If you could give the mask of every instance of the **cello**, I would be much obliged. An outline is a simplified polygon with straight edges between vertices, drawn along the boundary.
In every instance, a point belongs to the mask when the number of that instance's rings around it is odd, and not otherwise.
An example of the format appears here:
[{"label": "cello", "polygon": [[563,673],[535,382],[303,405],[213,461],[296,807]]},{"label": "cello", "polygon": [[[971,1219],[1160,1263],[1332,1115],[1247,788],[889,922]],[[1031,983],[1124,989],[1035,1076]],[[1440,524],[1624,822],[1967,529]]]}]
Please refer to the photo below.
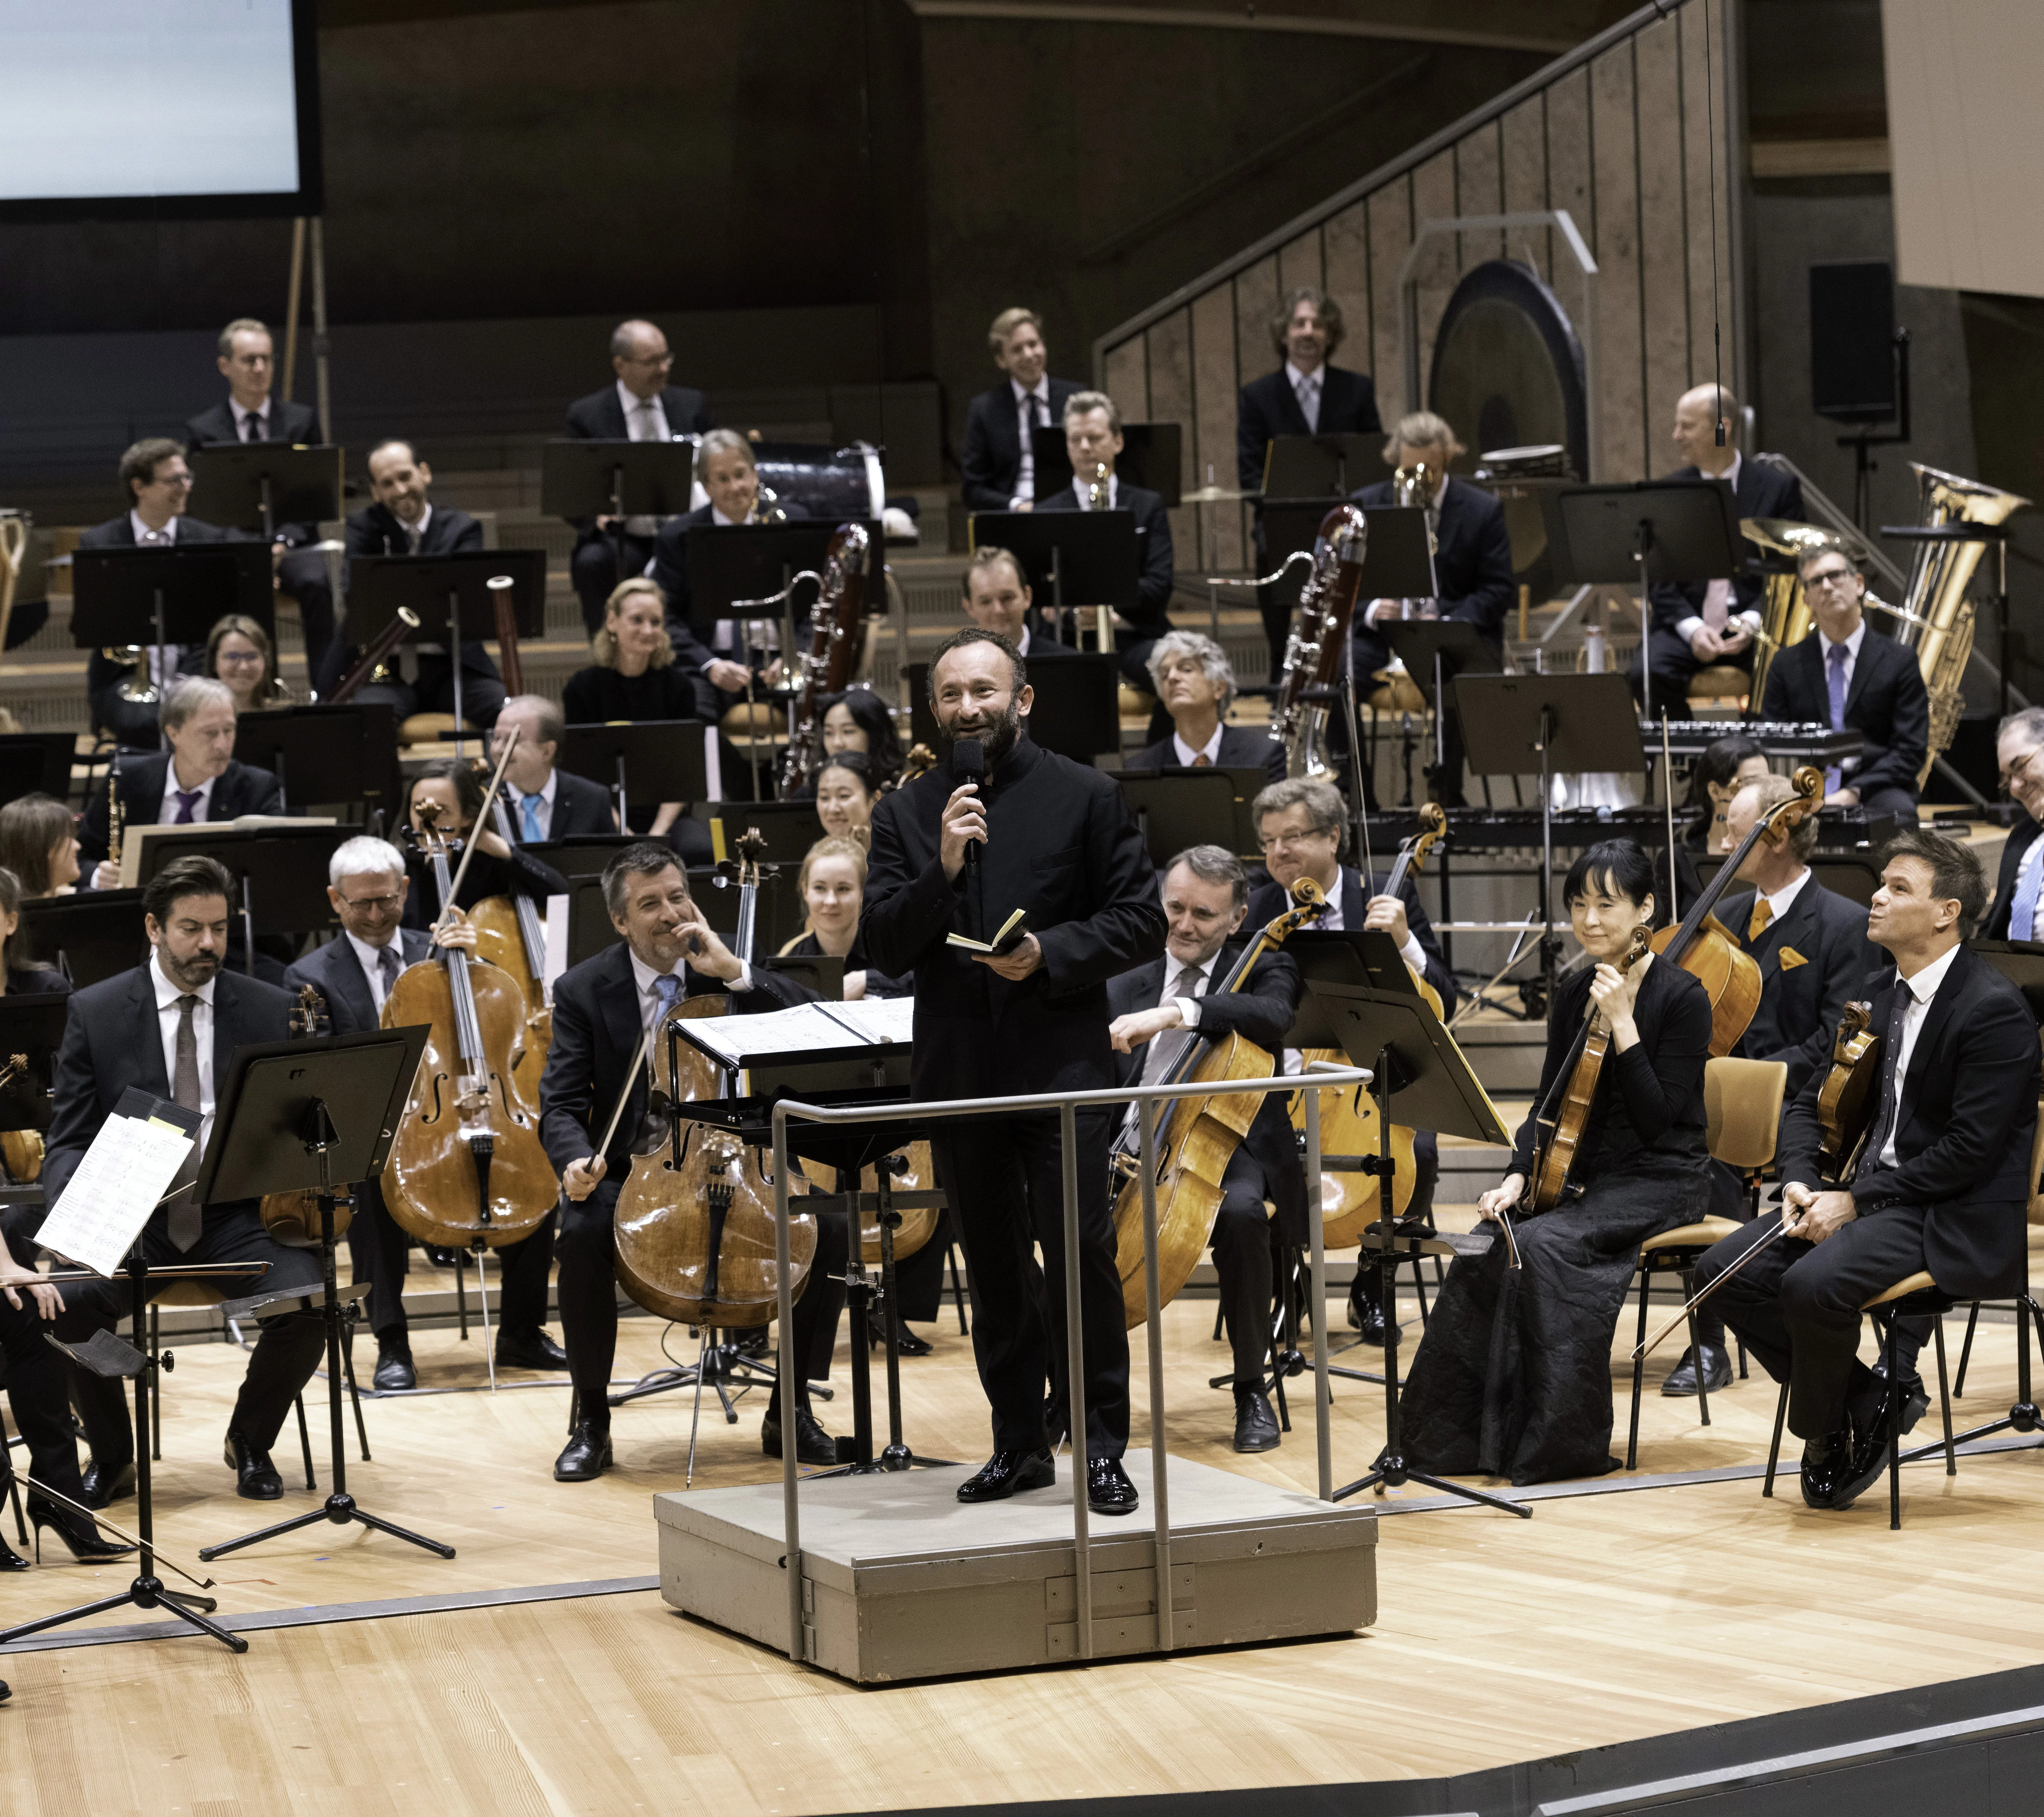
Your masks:
[{"label": "cello", "polygon": [[[537,903],[515,890],[506,896],[492,896],[477,903],[469,915],[478,932],[477,955],[506,973],[518,986],[525,1003],[525,1042],[514,1071],[528,1101],[537,1103],[540,1081],[550,1047],[553,1007],[551,984],[545,974],[545,932]],[[518,844],[507,806],[500,795],[491,805],[495,831],[509,847]]]},{"label": "cello", "polygon": [[[1222,1176],[1267,1095],[1246,1092],[1169,1101],[1161,1107],[1154,1143],[1160,1305],[1168,1304],[1185,1284],[1208,1240],[1223,1194]],[[1132,1329],[1147,1317],[1142,1193],[1137,1137],[1126,1124],[1111,1158],[1117,1171],[1126,1175],[1114,1208],[1118,1271],[1123,1289],[1126,1323]],[[1238,1034],[1204,1041],[1196,1030],[1166,1031],[1192,1037],[1158,1083],[1174,1085],[1274,1078],[1274,1056]],[[1258,962],[1295,931],[1326,912],[1326,901],[1313,880],[1302,877],[1291,886],[1293,905],[1258,932],[1208,997],[1240,991]]]}]

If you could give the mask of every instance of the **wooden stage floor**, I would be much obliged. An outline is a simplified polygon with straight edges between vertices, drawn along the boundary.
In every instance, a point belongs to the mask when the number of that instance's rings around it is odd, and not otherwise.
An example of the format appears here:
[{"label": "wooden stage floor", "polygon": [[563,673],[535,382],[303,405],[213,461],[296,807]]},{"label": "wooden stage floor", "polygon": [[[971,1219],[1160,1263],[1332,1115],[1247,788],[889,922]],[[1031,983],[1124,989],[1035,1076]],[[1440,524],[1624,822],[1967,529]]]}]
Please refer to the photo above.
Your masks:
[{"label": "wooden stage floor", "polygon": [[[1769,1503],[1750,1477],[1541,1500],[1534,1518],[1407,1507],[1381,1527],[1379,1626],[1350,1638],[859,1690],[669,1610],[644,1582],[656,1570],[651,1493],[681,1485],[689,1401],[670,1395],[618,1412],[616,1470],[593,1485],[551,1481],[568,1400],[565,1385],[371,1401],[371,1464],[349,1457],[350,1485],[367,1508],[457,1546],[451,1563],[359,1528],[318,1527],[214,1565],[225,1616],[271,1612],[240,1658],[201,1636],[21,1650],[0,1665],[15,1694],[0,1713],[0,1766],[13,1817],[320,1813],[820,1812],[1400,1779],[1462,1772],[2034,1663],[2043,1650],[2034,1562],[2044,1457],[2030,1450],[1909,1469],[1901,1533],[1888,1532],[1884,1494],[1840,1516],[1805,1512],[1790,1477]],[[180,1347],[165,1420],[159,1537],[179,1557],[309,1504],[287,1443],[282,1504],[238,1501],[218,1450],[241,1358],[225,1345]],[[1170,1444],[1174,1454],[1312,1489],[1309,1377],[1297,1430],[1275,1454],[1238,1459],[1228,1447],[1229,1402],[1204,1381],[1225,1366],[1209,1300],[1183,1300],[1166,1314]],[[1763,1462],[1775,1394],[1759,1377],[1714,1400],[1715,1426],[1652,1393],[1673,1352],[1650,1369],[1641,1463],[1656,1478]],[[947,1316],[934,1356],[903,1365],[910,1437],[928,1453],[981,1457],[987,1427],[966,1343]],[[63,1563],[0,1581],[0,1614],[17,1621],[124,1588],[129,1573]],[[764,1480],[756,1393],[735,1427],[706,1423],[699,1485]],[[1338,1481],[1360,1474],[1381,1439],[1381,1390],[1343,1382],[1334,1408]],[[1961,1419],[2005,1412],[2014,1384],[2014,1327],[1983,1324]],[[415,1344],[427,1385],[476,1386],[480,1346],[435,1331]],[[619,1375],[658,1366],[663,1326],[640,1318],[624,1323]],[[841,1345],[826,1423],[848,1430],[846,1353]],[[1621,1447],[1628,1369],[1613,1357]]]}]

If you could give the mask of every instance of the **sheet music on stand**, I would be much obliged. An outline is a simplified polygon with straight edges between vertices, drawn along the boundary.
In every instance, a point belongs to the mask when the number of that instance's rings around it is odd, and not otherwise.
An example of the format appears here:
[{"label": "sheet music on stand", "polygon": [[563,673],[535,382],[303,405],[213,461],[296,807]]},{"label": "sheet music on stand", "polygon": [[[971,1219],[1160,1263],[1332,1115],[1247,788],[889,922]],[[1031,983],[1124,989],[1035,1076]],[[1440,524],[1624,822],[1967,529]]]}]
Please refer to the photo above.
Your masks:
[{"label": "sheet music on stand", "polygon": [[842,1057],[870,1047],[911,1044],[912,1039],[914,998],[900,997],[845,1002],[810,1003],[773,1012],[692,1020],[678,1024],[684,1039],[729,1070],[740,1070],[764,1057],[789,1062]]},{"label": "sheet music on stand", "polygon": [[110,1279],[122,1268],[131,1249],[189,1154],[201,1125],[199,1114],[131,1087],[105,1121],[36,1236],[39,1246]]}]

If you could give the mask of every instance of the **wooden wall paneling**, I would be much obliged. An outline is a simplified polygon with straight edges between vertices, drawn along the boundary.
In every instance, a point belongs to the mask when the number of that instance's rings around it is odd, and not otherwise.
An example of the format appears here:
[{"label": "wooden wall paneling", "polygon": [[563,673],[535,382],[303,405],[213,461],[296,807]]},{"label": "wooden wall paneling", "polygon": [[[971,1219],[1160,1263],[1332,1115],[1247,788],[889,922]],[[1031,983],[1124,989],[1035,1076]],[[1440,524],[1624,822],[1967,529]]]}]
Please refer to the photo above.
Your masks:
[{"label": "wooden wall paneling", "polygon": [[1280,295],[1277,261],[1274,256],[1262,259],[1237,275],[1234,280],[1238,383],[1245,383],[1274,369],[1279,362],[1269,334],[1269,322]]},{"label": "wooden wall paneling", "polygon": [[[1431,401],[1425,397],[1436,327],[1458,275],[1454,236],[1436,235],[1427,241],[1415,272],[1419,344],[1418,375],[1422,395],[1407,407],[1425,408]],[[1415,233],[1429,221],[1453,219],[1456,213],[1454,151],[1450,147],[1419,167],[1413,175]]]},{"label": "wooden wall paneling", "polygon": [[1400,302],[1397,286],[1397,275],[1411,244],[1412,202],[1409,179],[1400,179],[1367,198],[1369,252],[1371,276],[1372,322],[1371,358],[1381,417],[1387,425],[1413,405],[1404,397],[1404,371],[1400,349]]},{"label": "wooden wall paneling", "polygon": [[[1546,90],[1546,142],[1548,175],[1548,209],[1569,212],[1584,240],[1595,251],[1596,242],[1594,194],[1591,177],[1591,131],[1588,71],[1577,70],[1557,81]],[[1574,259],[1553,241],[1549,279],[1564,309],[1570,313],[1589,360],[1589,381],[1593,401],[1600,390],[1604,351],[1598,325],[1597,296],[1577,272]]]},{"label": "wooden wall paneling", "polygon": [[1597,328],[1600,343],[1598,396],[1592,401],[1600,421],[1601,480],[1630,481],[1646,475],[1638,216],[1636,91],[1631,45],[1622,45],[1600,57],[1589,68],[1596,236],[1592,245],[1600,267]]},{"label": "wooden wall paneling", "polygon": [[[1712,343],[1713,303],[1720,324],[1723,380],[1742,401],[1749,388],[1735,366],[1737,338],[1732,327],[1731,262],[1729,256],[1727,168],[1724,159],[1724,64],[1720,54],[1722,38],[1712,42],[1716,16],[1692,4],[1675,16],[1680,33],[1685,184],[1687,195],[1688,268],[1692,371],[1701,382],[1716,355]],[[1717,289],[1713,298],[1713,239]]]},{"label": "wooden wall paneling", "polygon": [[1360,201],[1330,218],[1324,229],[1324,287],[1343,310],[1346,344],[1335,357],[1339,365],[1366,371],[1370,369],[1371,325],[1370,268],[1366,205]]},{"label": "wooden wall paneling", "polygon": [[[1489,122],[1465,136],[1455,146],[1457,213],[1465,217],[1503,213],[1504,182],[1499,126]],[[1457,275],[1478,263],[1505,255],[1504,236],[1458,236]]]},{"label": "wooden wall paneling", "polygon": [[1316,226],[1278,249],[1278,292],[1280,295],[1302,285],[1325,289],[1324,269],[1320,230]]},{"label": "wooden wall paneling", "polygon": [[1669,19],[1646,28],[1635,38],[1638,94],[1640,259],[1643,325],[1645,443],[1649,470],[1665,471],[1669,464],[1664,443],[1677,400],[1693,380],[1688,271],[1688,244],[1681,120],[1680,42],[1676,22]]},{"label": "wooden wall paneling", "polygon": [[[1150,350],[1149,421],[1178,423],[1181,428],[1181,451],[1195,418],[1195,384],[1189,309],[1180,309],[1152,326],[1148,335]],[[1177,563],[1181,571],[1189,571],[1201,565],[1197,507],[1181,506],[1170,513]],[[1197,482],[1192,480],[1181,454],[1181,490],[1193,490]]]},{"label": "wooden wall paneling", "polygon": [[[1235,487],[1237,472],[1235,436],[1237,411],[1233,317],[1229,286],[1221,285],[1194,300],[1189,307],[1194,411],[1185,435],[1194,463],[1188,481],[1195,489],[1212,482],[1228,490]],[[1234,571],[1247,565],[1244,514],[1239,508],[1217,505],[1202,508],[1199,521],[1205,529],[1202,559],[1220,571]]]},{"label": "wooden wall paneling", "polygon": [[[1535,96],[1505,115],[1500,123],[1503,213],[1536,213],[1548,209],[1548,184],[1545,97]],[[1507,256],[1531,256],[1542,278],[1552,284],[1552,231],[1512,236]]]},{"label": "wooden wall paneling", "polygon": [[1117,405],[1125,421],[1143,421],[1152,419],[1150,377],[1147,368],[1155,356],[1155,327],[1147,335],[1138,336],[1108,351],[1104,363],[1104,387]]}]

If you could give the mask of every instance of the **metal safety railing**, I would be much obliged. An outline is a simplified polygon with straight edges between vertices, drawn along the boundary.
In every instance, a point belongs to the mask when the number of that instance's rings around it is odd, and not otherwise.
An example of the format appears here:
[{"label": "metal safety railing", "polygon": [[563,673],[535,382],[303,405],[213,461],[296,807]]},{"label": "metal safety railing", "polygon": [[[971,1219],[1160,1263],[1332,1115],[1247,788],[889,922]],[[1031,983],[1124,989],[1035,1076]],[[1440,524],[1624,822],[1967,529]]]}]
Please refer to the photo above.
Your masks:
[{"label": "metal safety railing", "polygon": [[[1314,1088],[1305,1092],[1305,1183],[1308,1220],[1319,1498],[1332,1503],[1333,1483],[1321,1190],[1320,1089],[1370,1085],[1374,1075],[1366,1069],[1316,1061],[1298,1074],[1202,1084],[1121,1087],[1078,1093],[828,1107],[790,1099],[776,1104],[772,1114],[781,1381],[796,1382],[790,1238],[789,1120],[837,1126],[1055,1112],[1059,1117],[1062,1168],[1066,1355],[1072,1455],[1077,1651],[1081,1658],[1093,1657],[1086,1414],[1080,1284],[1077,1114],[1080,1109],[1295,1089],[1289,1081],[1310,1079]],[[1171,1565],[1157,1233],[1155,1131],[1152,1117],[1138,1117],[1147,1337],[1157,1650],[1169,1652],[1172,1642]],[[784,1565],[789,1579],[790,1658],[798,1664],[807,1659],[801,1548],[797,1447],[783,1442]]]}]

